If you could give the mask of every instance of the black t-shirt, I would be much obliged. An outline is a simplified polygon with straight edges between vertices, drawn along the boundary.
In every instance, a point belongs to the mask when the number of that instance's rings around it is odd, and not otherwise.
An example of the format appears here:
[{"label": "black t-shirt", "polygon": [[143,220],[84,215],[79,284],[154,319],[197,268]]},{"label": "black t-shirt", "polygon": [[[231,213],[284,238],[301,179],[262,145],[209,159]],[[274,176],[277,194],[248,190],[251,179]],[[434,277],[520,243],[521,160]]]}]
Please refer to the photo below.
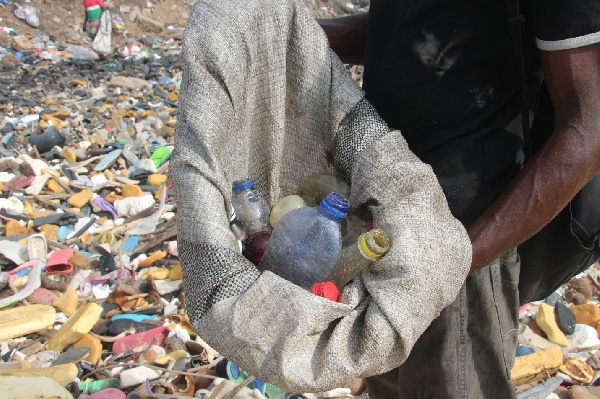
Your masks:
[{"label": "black t-shirt", "polygon": [[[411,149],[425,162],[432,166],[446,195],[453,214],[468,227],[499,194],[522,166],[523,157],[519,115],[521,111],[521,81],[508,23],[505,0],[371,0],[364,80],[364,87],[368,99],[390,126],[401,130]],[[600,1],[529,0],[521,3],[527,18],[524,49],[538,47],[544,50],[560,50],[600,42]],[[534,85],[539,79],[539,58],[529,57],[531,64],[528,81]],[[528,36],[527,28],[535,32]]]}]

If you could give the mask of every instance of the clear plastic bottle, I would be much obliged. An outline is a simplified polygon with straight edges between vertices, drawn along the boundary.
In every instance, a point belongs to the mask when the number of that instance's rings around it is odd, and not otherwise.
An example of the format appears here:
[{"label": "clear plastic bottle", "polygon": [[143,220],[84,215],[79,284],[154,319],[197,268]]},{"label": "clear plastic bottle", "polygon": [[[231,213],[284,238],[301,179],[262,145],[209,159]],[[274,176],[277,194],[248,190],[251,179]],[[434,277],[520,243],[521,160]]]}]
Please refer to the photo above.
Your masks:
[{"label": "clear plastic bottle", "polygon": [[232,204],[237,218],[245,228],[247,237],[259,231],[270,231],[269,218],[269,207],[263,196],[256,190],[254,181],[248,179],[233,181],[233,189]]},{"label": "clear plastic bottle", "polygon": [[370,264],[375,261],[388,252],[391,246],[391,240],[388,234],[384,231],[380,229],[374,229],[361,235],[355,244],[347,247],[342,250],[338,261],[324,281],[329,281],[334,283],[340,291],[365,268]]},{"label": "clear plastic bottle", "polygon": [[340,194],[333,192],[328,195],[318,207],[307,207],[294,210],[289,212],[282,217],[271,235],[269,244],[258,266],[259,270],[268,270],[306,289],[310,290],[313,284],[324,281],[339,257],[341,250],[341,232],[340,223],[345,218],[349,205],[348,201]]}]

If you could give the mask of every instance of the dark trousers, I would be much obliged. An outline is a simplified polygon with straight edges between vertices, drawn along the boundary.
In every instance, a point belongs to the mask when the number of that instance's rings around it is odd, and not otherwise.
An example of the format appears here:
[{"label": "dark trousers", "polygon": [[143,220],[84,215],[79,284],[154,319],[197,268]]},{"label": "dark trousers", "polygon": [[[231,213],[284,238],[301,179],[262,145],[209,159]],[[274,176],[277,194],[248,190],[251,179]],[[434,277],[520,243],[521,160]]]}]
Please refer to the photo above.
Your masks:
[{"label": "dark trousers", "polygon": [[[469,399],[498,398],[507,399],[516,397],[510,378],[510,371],[514,363],[518,334],[518,289],[519,263],[516,250],[511,250],[499,259],[467,278],[455,301],[443,311],[418,340],[405,363],[388,373],[366,379],[369,399],[431,399],[462,398]],[[435,273],[444,273],[442,264]]]}]

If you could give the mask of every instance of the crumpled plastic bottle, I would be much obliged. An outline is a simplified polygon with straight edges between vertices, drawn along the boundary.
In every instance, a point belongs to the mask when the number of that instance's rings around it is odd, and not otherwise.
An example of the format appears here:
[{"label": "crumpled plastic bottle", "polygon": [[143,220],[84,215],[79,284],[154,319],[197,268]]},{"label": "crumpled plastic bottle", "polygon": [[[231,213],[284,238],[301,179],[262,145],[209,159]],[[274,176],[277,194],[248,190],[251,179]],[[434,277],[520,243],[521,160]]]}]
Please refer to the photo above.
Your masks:
[{"label": "crumpled plastic bottle", "polygon": [[315,283],[324,282],[326,278],[340,256],[342,239],[341,234],[341,222],[345,217],[350,203],[340,194],[333,192],[326,197],[318,207],[305,207],[291,211],[284,215],[272,232],[269,243],[258,266],[261,271],[268,270],[309,291]]}]

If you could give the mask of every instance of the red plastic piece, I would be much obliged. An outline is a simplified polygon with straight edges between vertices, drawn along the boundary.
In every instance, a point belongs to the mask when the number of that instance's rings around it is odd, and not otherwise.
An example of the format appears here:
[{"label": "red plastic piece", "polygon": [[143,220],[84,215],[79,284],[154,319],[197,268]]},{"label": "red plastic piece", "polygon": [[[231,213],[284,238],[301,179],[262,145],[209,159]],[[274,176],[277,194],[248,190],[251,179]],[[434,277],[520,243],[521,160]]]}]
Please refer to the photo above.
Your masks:
[{"label": "red plastic piece", "polygon": [[29,176],[31,177],[26,177],[14,180],[8,184],[12,187],[20,188],[24,188],[28,187],[32,184],[35,179],[35,176]]},{"label": "red plastic piece", "polygon": [[329,301],[338,302],[339,300],[339,291],[335,284],[331,282],[325,282],[323,283],[317,283],[313,285],[311,289],[311,293],[325,298],[331,300]]},{"label": "red plastic piece", "polygon": [[50,305],[57,299],[57,295],[46,289],[41,287],[40,287],[33,291],[33,292],[27,299],[34,303],[46,305]]},{"label": "red plastic piece", "polygon": [[136,348],[149,345],[156,338],[153,344],[160,345],[168,335],[169,331],[167,327],[159,327],[157,328],[140,333],[123,337],[114,342],[112,349],[113,353],[117,355]]},{"label": "red plastic piece", "polygon": [[108,388],[93,394],[89,396],[86,396],[87,399],[125,399],[126,397],[125,393],[115,388]]},{"label": "red plastic piece", "polygon": [[21,271],[26,269],[30,269],[35,265],[36,261],[37,260],[31,260],[14,269],[7,272],[10,275],[15,274]]},{"label": "red plastic piece", "polygon": [[73,270],[73,265],[69,261],[73,255],[75,251],[71,248],[66,248],[55,252],[51,254],[46,264],[46,268],[45,270],[47,274],[70,274]]}]

